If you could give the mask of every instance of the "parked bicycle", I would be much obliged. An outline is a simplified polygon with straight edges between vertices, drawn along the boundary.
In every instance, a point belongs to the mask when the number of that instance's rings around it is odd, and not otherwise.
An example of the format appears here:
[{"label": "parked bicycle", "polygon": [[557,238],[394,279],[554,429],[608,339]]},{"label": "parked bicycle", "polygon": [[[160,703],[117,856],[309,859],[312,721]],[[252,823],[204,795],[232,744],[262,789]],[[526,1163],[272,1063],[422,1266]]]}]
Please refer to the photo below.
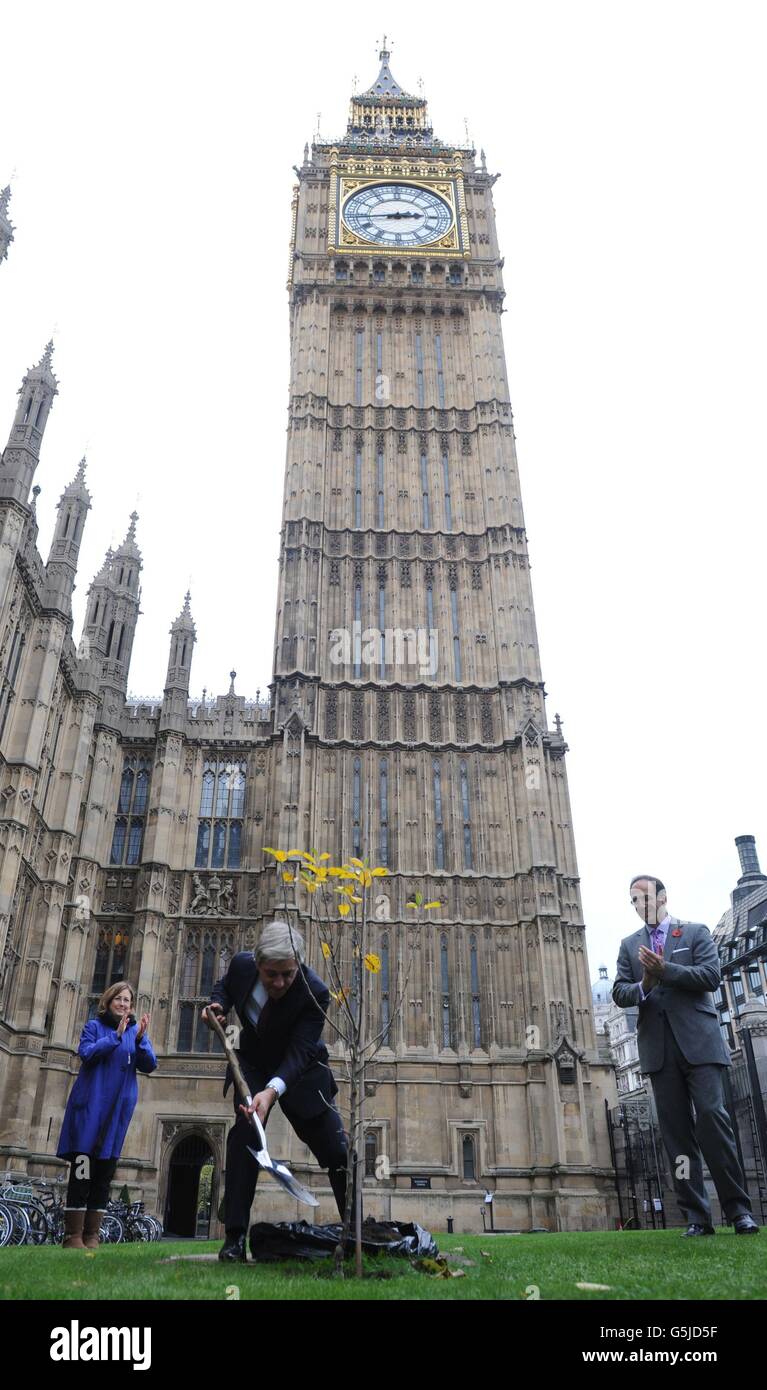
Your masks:
[{"label": "parked bicycle", "polygon": [[53,1185],[43,1178],[8,1171],[0,1177],[0,1205],[2,1212],[0,1219],[0,1245],[43,1244],[56,1241],[59,1229],[63,1230],[63,1195],[59,1180]]},{"label": "parked bicycle", "polygon": [[[102,1237],[110,1240],[140,1241],[145,1242],[160,1240],[163,1233],[162,1223],[154,1216],[145,1212],[145,1204],[140,1201],[129,1204],[118,1201],[109,1201],[105,1221],[109,1218],[109,1235],[104,1236],[104,1223],[102,1223]],[[120,1235],[114,1234],[116,1224],[120,1229]]]},{"label": "parked bicycle", "polygon": [[[27,1244],[61,1244],[64,1236],[64,1218],[66,1177],[62,1174],[53,1181],[23,1173],[9,1171],[0,1176],[0,1247]],[[163,1234],[163,1226],[157,1217],[145,1211],[145,1204],[141,1201],[130,1203],[110,1200],[101,1222],[100,1241],[105,1244],[135,1241],[146,1242],[159,1240]]]}]

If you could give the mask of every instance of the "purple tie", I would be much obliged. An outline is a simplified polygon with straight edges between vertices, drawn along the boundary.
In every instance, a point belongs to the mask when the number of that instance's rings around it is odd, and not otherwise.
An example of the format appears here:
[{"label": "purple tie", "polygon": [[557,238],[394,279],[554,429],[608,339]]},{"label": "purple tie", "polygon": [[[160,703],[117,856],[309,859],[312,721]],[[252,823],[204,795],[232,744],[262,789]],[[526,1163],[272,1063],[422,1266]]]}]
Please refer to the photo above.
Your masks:
[{"label": "purple tie", "polygon": [[652,948],[654,953],[662,955],[663,953],[663,942],[664,938],[659,926],[657,926],[653,929],[652,938]]}]

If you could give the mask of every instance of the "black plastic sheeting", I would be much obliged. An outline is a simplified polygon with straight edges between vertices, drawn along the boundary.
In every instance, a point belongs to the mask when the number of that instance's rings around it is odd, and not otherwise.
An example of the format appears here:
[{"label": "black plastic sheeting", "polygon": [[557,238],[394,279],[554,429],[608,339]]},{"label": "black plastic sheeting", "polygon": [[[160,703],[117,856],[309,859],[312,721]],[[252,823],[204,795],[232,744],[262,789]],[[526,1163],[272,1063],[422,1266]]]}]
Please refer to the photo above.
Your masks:
[{"label": "black plastic sheeting", "polygon": [[[252,1259],[259,1262],[274,1262],[293,1259],[317,1260],[331,1257],[341,1238],[342,1224],[312,1225],[304,1221],[276,1223],[257,1222],[250,1228],[249,1243]],[[362,1247],[364,1252],[371,1254],[389,1254],[420,1258],[437,1256],[438,1248],[433,1236],[426,1230],[415,1223],[377,1221],[368,1218],[362,1225]],[[353,1253],[355,1246],[353,1229],[346,1246],[347,1253]]]}]

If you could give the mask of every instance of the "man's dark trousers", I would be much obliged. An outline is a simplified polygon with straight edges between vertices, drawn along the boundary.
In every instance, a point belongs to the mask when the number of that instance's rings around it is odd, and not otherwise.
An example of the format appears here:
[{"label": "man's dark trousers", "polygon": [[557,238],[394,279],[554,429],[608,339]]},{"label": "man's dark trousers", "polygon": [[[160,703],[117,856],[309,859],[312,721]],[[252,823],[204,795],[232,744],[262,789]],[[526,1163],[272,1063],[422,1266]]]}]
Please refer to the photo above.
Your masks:
[{"label": "man's dark trousers", "polygon": [[[732,1125],[724,1103],[722,1074],[725,1068],[719,1064],[690,1065],[675,1040],[668,1018],[664,1016],[664,1059],[662,1068],[651,1075],[661,1133],[668,1157],[677,1198],[688,1222],[712,1227],[712,1216],[703,1178],[704,1157],[715,1185],[726,1221],[731,1224],[740,1215],[751,1212],[751,1201],[741,1182],[742,1176]],[[677,1164],[683,1156],[689,1159],[689,1178],[676,1177]],[[694,1123],[691,1102],[695,1108]]]},{"label": "man's dark trousers", "polygon": [[[234,1091],[234,1107],[237,1118],[228,1135],[224,1206],[227,1238],[245,1233],[249,1225],[251,1209],[260,1168],[247,1147],[258,1148],[258,1138],[254,1127],[239,1110],[239,1105],[243,1103],[235,1086]],[[340,1114],[335,1108],[329,1106],[318,1114],[309,1118],[288,1117],[291,1125],[301,1142],[307,1145],[321,1168],[329,1170],[329,1178],[339,1212],[343,1219],[346,1196],[347,1143]],[[249,1066],[241,1057],[240,1064],[251,1094],[255,1095],[262,1087],[263,1072]]]}]

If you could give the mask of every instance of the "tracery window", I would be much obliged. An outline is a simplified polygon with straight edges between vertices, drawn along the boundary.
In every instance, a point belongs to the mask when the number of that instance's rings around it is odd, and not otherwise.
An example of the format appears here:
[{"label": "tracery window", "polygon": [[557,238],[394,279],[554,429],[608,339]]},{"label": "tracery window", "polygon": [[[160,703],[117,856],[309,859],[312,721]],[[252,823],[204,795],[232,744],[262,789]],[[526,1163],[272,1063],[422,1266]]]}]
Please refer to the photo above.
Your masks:
[{"label": "tracery window", "polygon": [[226,972],[235,950],[234,935],[230,930],[219,930],[214,927],[189,928],[183,947],[178,988],[179,1012],[177,1051],[205,1053],[224,1051],[219,1039],[201,1018],[201,1011],[209,1001],[213,987]]},{"label": "tracery window", "polygon": [[124,760],[110,855],[110,864],[136,865],[140,863],[151,774],[152,760],[150,755],[127,755]]},{"label": "tracery window", "polygon": [[209,758],[204,761],[195,864],[197,868],[239,868],[241,863],[242,839],[247,765],[245,761]]},{"label": "tracery window", "polygon": [[449,964],[448,943],[447,935],[443,933],[440,939],[440,970],[441,992],[441,1026],[442,1048],[449,1048],[453,1047],[451,1021]]}]

